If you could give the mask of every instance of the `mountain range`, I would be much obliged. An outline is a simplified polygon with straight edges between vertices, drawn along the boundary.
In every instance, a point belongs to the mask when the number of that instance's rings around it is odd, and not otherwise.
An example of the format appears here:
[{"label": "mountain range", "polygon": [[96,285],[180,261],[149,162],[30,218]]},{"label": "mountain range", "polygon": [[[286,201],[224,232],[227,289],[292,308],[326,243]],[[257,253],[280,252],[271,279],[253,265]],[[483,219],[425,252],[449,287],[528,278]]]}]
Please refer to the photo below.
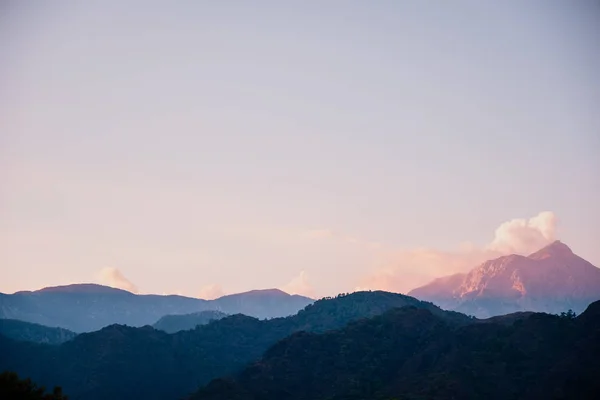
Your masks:
[{"label": "mountain range", "polygon": [[569,247],[560,241],[556,241],[532,254],[525,256],[513,254],[487,261],[465,274],[456,274],[439,278],[426,285],[410,291],[408,295],[434,303],[445,309],[453,310],[479,317],[486,317],[522,311],[548,312],[556,314],[570,309],[579,314],[592,302],[600,299],[600,269],[573,253]]},{"label": "mountain range", "polygon": [[[516,399],[596,399],[600,393],[600,300],[600,270],[571,251],[567,245],[557,241],[528,256],[510,255],[488,261],[466,273],[440,278],[405,295],[379,291],[358,292],[317,300],[288,294],[276,289],[246,292],[209,301],[178,296],[136,295],[126,291],[93,284],[70,285],[0,296],[0,350],[0,371],[13,371],[46,387],[61,386],[71,399],[180,399],[186,395],[192,400],[333,400]],[[19,388],[18,376],[8,372],[0,383]]]},{"label": "mountain range", "polygon": [[53,327],[60,327],[76,332],[88,332],[97,330],[112,324],[124,324],[132,326],[152,325],[165,315],[187,314],[210,310],[231,314],[241,313],[259,318],[271,318],[292,315],[315,300],[297,295],[290,295],[280,290],[275,289],[259,290],[224,296],[214,300],[205,300],[173,295],[166,296],[154,295],[137,295],[124,290],[93,284],[77,284],[45,288],[37,291],[24,291],[11,294],[0,294],[0,318],[21,320]]},{"label": "mountain range", "polygon": [[71,399],[180,399],[188,395],[193,400],[263,400],[278,399],[351,400],[365,399],[406,400],[468,398],[513,399],[593,399],[600,391],[598,358],[600,354],[600,302],[593,303],[576,319],[574,313],[564,313],[560,316],[529,312],[479,319],[452,311],[445,311],[433,304],[399,294],[378,291],[355,293],[319,300],[292,316],[261,320],[239,314],[229,316],[171,334],[146,326],[137,328],[113,324],[95,332],[80,334],[58,346],[10,339],[0,334],[0,369],[13,371],[46,387],[61,386]]},{"label": "mountain range", "polygon": [[[410,291],[408,295],[434,303],[445,309],[457,311],[482,318],[522,311],[558,313],[571,309],[578,313],[582,312],[591,302],[600,299],[600,270],[587,261],[574,254],[568,246],[559,241],[555,242],[528,256],[513,254],[486,261],[469,272],[438,278],[426,285]],[[124,324],[138,327],[155,324],[159,319],[168,315],[194,314],[204,311],[216,311],[226,314],[243,314],[259,318],[271,318],[292,315],[314,301],[309,298],[297,295],[290,295],[277,289],[257,290],[224,296],[214,300],[205,300],[180,296],[137,295],[124,290],[93,284],[77,284],[0,295],[0,318],[26,321],[52,327],[59,327],[76,332],[91,332],[112,324]]]},{"label": "mountain range", "polygon": [[348,295],[320,300],[306,307],[294,316],[262,320],[238,314],[223,318],[195,328],[171,334],[147,326],[138,328],[119,325],[112,325],[95,332],[80,334],[73,339],[57,346],[14,341],[0,335],[0,370],[11,370],[46,387],[60,385],[71,399],[128,399],[133,398],[156,399],[175,399],[190,393],[215,378],[234,373],[249,363],[260,358],[263,352],[278,341],[296,332],[323,332],[341,328],[352,321],[376,316],[395,308],[410,306],[423,309],[454,326],[469,324],[474,320],[459,313],[444,311],[432,304],[399,294],[383,292],[359,292]]}]

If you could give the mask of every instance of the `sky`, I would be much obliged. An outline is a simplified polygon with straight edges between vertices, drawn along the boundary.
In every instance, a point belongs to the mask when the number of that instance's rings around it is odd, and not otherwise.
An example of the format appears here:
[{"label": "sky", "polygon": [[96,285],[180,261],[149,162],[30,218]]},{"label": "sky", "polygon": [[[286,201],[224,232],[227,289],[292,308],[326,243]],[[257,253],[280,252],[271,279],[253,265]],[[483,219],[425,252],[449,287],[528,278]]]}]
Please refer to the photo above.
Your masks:
[{"label": "sky", "polygon": [[369,288],[405,292],[438,276],[469,270],[484,260],[508,253],[526,254],[558,238],[596,266],[600,266],[600,7],[597,1],[420,2],[414,1],[173,1],[0,1],[0,292],[9,293],[68,283],[97,282],[141,293],[176,294],[206,298],[258,288],[275,288],[316,297]]}]

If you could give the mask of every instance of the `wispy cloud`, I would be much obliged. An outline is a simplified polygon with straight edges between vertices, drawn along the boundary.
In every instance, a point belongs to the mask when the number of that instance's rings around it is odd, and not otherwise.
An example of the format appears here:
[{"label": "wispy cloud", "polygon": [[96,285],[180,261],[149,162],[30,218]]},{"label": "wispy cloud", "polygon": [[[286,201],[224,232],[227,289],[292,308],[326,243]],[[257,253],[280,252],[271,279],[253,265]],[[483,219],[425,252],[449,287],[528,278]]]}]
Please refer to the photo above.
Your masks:
[{"label": "wispy cloud", "polygon": [[282,290],[290,294],[297,294],[313,298],[315,298],[315,291],[309,280],[308,275],[305,271],[301,271],[298,276],[295,277],[289,282],[280,288]]},{"label": "wispy cloud", "polygon": [[138,293],[138,289],[136,285],[126,278],[117,268],[111,267],[106,267],[99,271],[97,275],[99,281],[103,284],[113,287],[121,289],[126,290],[133,293]]},{"label": "wispy cloud", "polygon": [[444,251],[426,248],[422,248],[390,252],[381,256],[372,272],[362,279],[355,290],[376,289],[405,292],[427,283],[434,278],[460,272],[466,272],[484,261],[508,254],[529,254],[552,242],[556,236],[556,215],[551,212],[543,212],[529,219],[521,218],[513,219],[503,223],[496,229],[493,240],[487,245],[480,247],[468,242],[463,243],[454,251]]}]

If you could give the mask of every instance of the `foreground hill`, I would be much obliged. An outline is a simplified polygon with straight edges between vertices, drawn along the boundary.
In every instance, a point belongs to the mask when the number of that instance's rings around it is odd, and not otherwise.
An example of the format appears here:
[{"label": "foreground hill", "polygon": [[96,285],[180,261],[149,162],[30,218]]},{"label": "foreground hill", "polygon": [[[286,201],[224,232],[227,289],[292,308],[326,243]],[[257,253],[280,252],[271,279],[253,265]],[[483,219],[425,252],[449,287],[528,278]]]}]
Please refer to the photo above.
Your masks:
[{"label": "foreground hill", "polygon": [[226,296],[210,301],[180,296],[136,295],[127,291],[94,284],[77,284],[73,285],[46,288],[31,292],[18,292],[12,295],[0,294],[0,318],[15,319],[56,327],[61,327],[77,332],[90,332],[112,324],[124,324],[132,326],[142,326],[152,324],[165,315],[194,313],[199,311],[214,310],[229,314],[242,313],[260,318],[282,317],[294,314],[314,301],[303,296],[291,295],[276,289],[260,290]]},{"label": "foreground hill", "polygon": [[26,341],[38,343],[55,344],[59,344],[65,342],[74,338],[77,334],[71,331],[65,329],[48,327],[42,325],[16,320],[0,319],[0,334],[8,338],[19,341]]},{"label": "foreground hill", "polygon": [[463,325],[473,321],[462,314],[443,311],[430,303],[422,302],[407,296],[384,292],[359,292],[353,294],[318,301],[291,317],[260,320],[242,315],[233,315],[194,329],[170,334],[148,327],[136,328],[118,325],[113,325],[96,332],[80,334],[74,339],[59,346],[47,346],[16,342],[0,337],[0,370],[12,370],[47,386],[60,385],[71,399],[174,399],[191,393],[214,378],[233,373],[261,356],[268,347],[297,331],[322,332],[343,327],[349,322],[378,315],[396,307],[412,306],[429,310],[434,315],[451,325]]},{"label": "foreground hill", "polygon": [[578,313],[582,312],[592,302],[600,299],[600,269],[573,253],[569,247],[559,241],[555,242],[528,256],[512,255],[501,257],[484,263],[466,274],[457,274],[437,279],[422,287],[412,290],[409,295],[424,300],[431,301],[446,309],[454,310],[479,317],[485,317],[523,311],[537,311],[557,314],[571,309]]},{"label": "foreground hill", "polygon": [[600,302],[595,302],[578,319],[568,315],[562,317],[545,314],[519,314],[512,324],[500,323],[502,319],[456,327],[425,309],[410,307],[392,310],[372,319],[355,322],[340,330],[319,334],[300,332],[280,341],[266,352],[263,358],[231,378],[217,379],[191,397],[192,400],[288,400],[431,399],[482,399],[495,400],[518,399],[597,399],[600,394]]},{"label": "foreground hill", "polygon": [[169,333],[173,333],[184,330],[190,330],[200,325],[205,325],[212,321],[221,319],[227,316],[227,314],[217,311],[200,311],[202,312],[179,315],[167,315],[158,320],[153,326],[153,328]]},{"label": "foreground hill", "polygon": [[51,392],[47,392],[45,388],[37,386],[36,384],[29,379],[20,379],[18,375],[12,372],[5,371],[5,372],[0,373],[0,399],[15,400],[67,400],[67,396],[63,395],[61,388],[55,387]]}]

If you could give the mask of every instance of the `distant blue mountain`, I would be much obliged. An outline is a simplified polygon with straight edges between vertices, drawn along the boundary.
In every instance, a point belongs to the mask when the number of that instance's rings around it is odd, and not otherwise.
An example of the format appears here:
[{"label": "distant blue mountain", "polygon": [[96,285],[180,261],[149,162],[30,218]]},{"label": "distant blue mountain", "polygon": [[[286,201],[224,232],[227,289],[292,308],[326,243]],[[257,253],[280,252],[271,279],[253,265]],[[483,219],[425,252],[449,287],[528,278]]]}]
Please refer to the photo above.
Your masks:
[{"label": "distant blue mountain", "polygon": [[213,310],[229,314],[240,313],[259,318],[268,318],[292,315],[314,301],[309,298],[296,295],[290,295],[277,289],[259,290],[225,296],[215,300],[205,300],[173,295],[164,296],[158,295],[137,295],[124,290],[93,284],[76,284],[72,285],[44,288],[36,291],[24,291],[13,294],[0,294],[0,318],[13,319],[36,323],[51,327],[61,327],[77,332],[95,331],[111,324],[123,324],[133,326],[151,325],[165,315],[189,314],[202,311]]}]

